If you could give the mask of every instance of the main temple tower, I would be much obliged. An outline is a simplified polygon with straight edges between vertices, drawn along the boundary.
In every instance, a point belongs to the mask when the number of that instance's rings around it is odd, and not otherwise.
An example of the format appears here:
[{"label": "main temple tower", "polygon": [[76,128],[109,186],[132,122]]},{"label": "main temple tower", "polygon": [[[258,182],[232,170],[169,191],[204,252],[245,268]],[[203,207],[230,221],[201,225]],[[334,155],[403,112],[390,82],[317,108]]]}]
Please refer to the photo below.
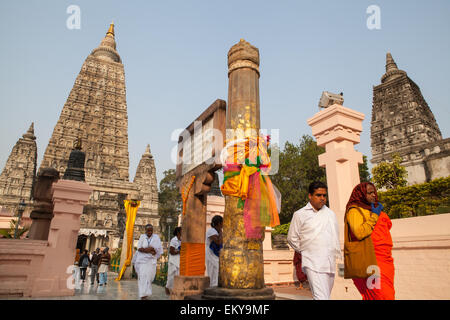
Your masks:
[{"label": "main temple tower", "polygon": [[150,160],[139,163],[137,176],[132,183],[129,180],[128,125],[124,67],[120,56],[116,49],[114,25],[112,22],[100,45],[91,52],[84,62],[58,120],[45,152],[40,168],[49,167],[56,168],[62,176],[66,168],[70,153],[77,138],[82,139],[82,150],[86,153],[85,170],[86,181],[94,190],[81,218],[81,227],[78,247],[91,249],[100,246],[118,247],[123,227],[123,200],[128,196],[138,196],[143,200],[136,221],[137,229],[141,229],[146,223],[153,223],[156,231],[159,224],[156,178],[154,163],[148,147],[143,157]]},{"label": "main temple tower", "polygon": [[127,108],[126,101],[124,67],[117,51],[114,35],[114,27],[112,23],[100,46],[93,50],[84,63],[60,115],[46,150],[40,167],[53,167],[59,170],[63,175],[74,142],[79,136],[83,142],[83,149],[86,153],[86,179],[88,183],[102,179],[110,179],[124,181],[129,181],[128,129]]}]

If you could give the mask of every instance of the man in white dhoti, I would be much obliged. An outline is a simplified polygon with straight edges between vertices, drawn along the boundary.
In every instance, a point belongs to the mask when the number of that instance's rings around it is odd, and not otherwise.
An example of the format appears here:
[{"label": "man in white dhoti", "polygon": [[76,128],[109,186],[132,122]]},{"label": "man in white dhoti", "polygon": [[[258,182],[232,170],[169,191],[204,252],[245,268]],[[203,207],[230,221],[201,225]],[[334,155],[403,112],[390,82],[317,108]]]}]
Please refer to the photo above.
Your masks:
[{"label": "man in white dhoti", "polygon": [[146,300],[152,293],[152,283],[155,277],[157,260],[161,255],[163,251],[160,239],[158,235],[153,233],[153,227],[150,223],[145,226],[145,234],[141,235],[138,242],[137,249],[132,262],[134,265],[138,278],[138,284],[139,296],[142,300]]},{"label": "man in white dhoti", "polygon": [[167,295],[169,295],[173,287],[173,283],[175,275],[179,275],[180,263],[181,239],[181,227],[176,227],[173,233],[174,237],[171,240],[169,246],[168,272],[167,277],[167,281],[165,289]]},{"label": "man in white dhoti", "polygon": [[218,286],[219,262],[220,249],[222,248],[223,239],[222,234],[223,218],[219,215],[217,215],[212,218],[211,223],[211,228],[208,229],[206,233],[205,252],[205,256],[206,270],[207,274],[210,278],[210,287]]},{"label": "man in white dhoti", "polygon": [[327,196],[327,186],[321,182],[312,182],[309,187],[309,203],[304,207],[294,213],[290,226],[287,239],[291,247],[302,255],[302,270],[307,276],[312,294],[314,300],[329,300],[334,282],[336,266],[336,257],[340,256],[339,232],[338,225],[335,213],[325,205]]}]

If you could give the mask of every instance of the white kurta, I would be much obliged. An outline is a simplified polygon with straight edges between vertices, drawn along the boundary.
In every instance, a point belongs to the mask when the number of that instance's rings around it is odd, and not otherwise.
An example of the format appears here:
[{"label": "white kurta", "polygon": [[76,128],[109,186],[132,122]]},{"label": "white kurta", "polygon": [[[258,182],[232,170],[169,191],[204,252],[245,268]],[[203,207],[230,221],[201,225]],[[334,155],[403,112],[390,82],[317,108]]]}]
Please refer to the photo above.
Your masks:
[{"label": "white kurta", "polygon": [[[174,255],[170,254],[170,248],[169,250],[168,272],[167,279],[166,288],[172,289],[173,285],[174,277],[179,274],[180,262],[180,254],[178,254]],[[176,236],[171,239],[170,243],[169,248],[172,247],[176,249],[178,251],[181,245],[181,240],[179,240]]]},{"label": "white kurta", "polygon": [[287,239],[291,247],[302,255],[302,270],[306,273],[314,299],[329,299],[334,280],[334,276],[336,268],[336,257],[340,255],[339,232],[338,225],[335,213],[325,206],[316,212],[309,202],[305,207],[295,212],[291,221]]},{"label": "white kurta", "polygon": [[146,234],[142,234],[138,242],[137,249],[142,248],[147,248],[151,246],[155,249],[156,253],[155,255],[149,253],[145,253],[136,251],[135,256],[133,258],[133,262],[136,272],[138,276],[138,281],[139,297],[148,296],[152,294],[152,283],[156,274],[156,266],[157,260],[163,252],[163,251],[160,239],[158,235],[154,234],[149,238]]},{"label": "white kurta", "polygon": [[216,286],[218,286],[219,262],[219,257],[215,255],[213,251],[210,248],[211,241],[210,237],[214,235],[219,235],[219,234],[216,229],[211,227],[207,230],[206,234],[205,251],[205,258],[207,275],[210,277],[210,285],[211,287]]}]

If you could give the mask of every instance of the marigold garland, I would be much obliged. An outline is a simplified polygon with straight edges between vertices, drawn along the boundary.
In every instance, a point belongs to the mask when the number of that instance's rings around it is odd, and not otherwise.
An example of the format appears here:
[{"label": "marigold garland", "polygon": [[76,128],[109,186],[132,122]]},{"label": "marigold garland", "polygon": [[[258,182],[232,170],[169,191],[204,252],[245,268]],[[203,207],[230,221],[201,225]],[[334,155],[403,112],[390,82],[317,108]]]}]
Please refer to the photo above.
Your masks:
[{"label": "marigold garland", "polygon": [[191,181],[187,189],[183,190],[182,191],[181,195],[182,197],[183,207],[182,211],[182,215],[185,215],[186,210],[186,206],[188,195],[193,184],[195,180],[195,176],[192,176]]}]

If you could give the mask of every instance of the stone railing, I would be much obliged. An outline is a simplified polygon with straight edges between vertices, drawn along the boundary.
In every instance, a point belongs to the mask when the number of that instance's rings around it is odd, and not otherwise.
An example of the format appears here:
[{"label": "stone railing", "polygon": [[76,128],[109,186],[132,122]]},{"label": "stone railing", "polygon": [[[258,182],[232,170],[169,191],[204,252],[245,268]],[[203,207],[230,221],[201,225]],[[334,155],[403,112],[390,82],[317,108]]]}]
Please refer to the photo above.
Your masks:
[{"label": "stone railing", "polygon": [[53,297],[74,295],[74,288],[70,270],[74,263],[76,245],[78,232],[80,228],[80,216],[92,190],[85,182],[70,180],[60,180],[52,185],[52,199],[54,204],[53,215],[48,234],[48,240],[14,239],[0,239],[0,295],[4,296],[45,297]]},{"label": "stone railing", "polygon": [[0,297],[5,296],[31,296],[31,293],[34,279],[37,277],[44,258],[48,242],[40,240],[1,239],[0,240]]},{"label": "stone railing", "polygon": [[266,228],[265,233],[265,238],[263,244],[264,268],[264,276],[266,285],[273,285],[292,284],[294,281],[294,268],[293,264],[294,250],[290,248],[282,250],[283,249],[273,249],[272,245],[271,236],[272,228]]}]

